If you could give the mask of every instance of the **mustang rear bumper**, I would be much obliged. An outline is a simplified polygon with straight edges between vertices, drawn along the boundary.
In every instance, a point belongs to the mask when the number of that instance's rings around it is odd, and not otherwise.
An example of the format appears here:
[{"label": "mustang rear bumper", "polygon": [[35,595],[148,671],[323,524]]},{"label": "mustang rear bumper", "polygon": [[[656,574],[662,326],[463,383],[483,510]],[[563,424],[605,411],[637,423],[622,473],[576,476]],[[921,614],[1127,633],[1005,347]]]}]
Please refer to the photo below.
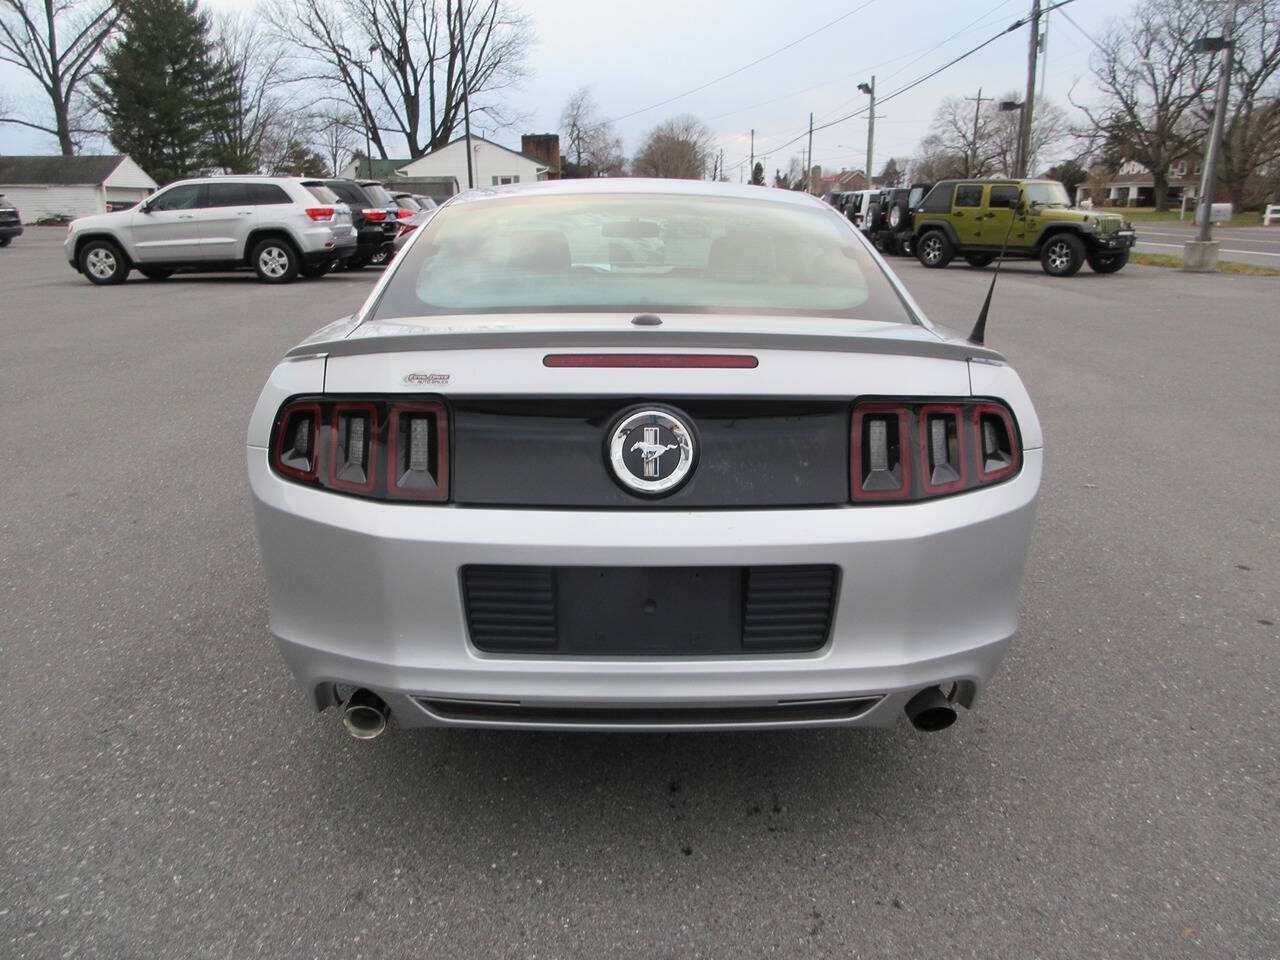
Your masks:
[{"label": "mustang rear bumper", "polygon": [[[292,672],[318,708],[332,704],[334,684],[369,688],[384,698],[400,726],[533,726],[545,728],[646,729],[895,724],[907,699],[923,687],[956,682],[958,700],[968,705],[994,673],[1017,628],[1018,595],[1042,468],[1042,450],[1025,450],[1021,473],[1003,484],[943,499],[890,506],[748,511],[602,511],[486,509],[388,503],[355,499],[287,482],[270,471],[264,448],[248,447],[248,465],[269,596],[270,624]],[[830,641],[814,653],[760,656],[607,658],[483,653],[469,643],[458,572],[465,564],[644,566],[835,564],[841,572]],[[420,701],[490,701],[533,708],[664,710],[665,720],[614,724],[595,711],[586,723],[566,722],[559,713],[535,720],[476,719],[480,711],[434,711]],[[848,718],[740,722],[698,718],[699,708],[767,707],[790,701],[843,700],[869,697],[875,703]]]}]

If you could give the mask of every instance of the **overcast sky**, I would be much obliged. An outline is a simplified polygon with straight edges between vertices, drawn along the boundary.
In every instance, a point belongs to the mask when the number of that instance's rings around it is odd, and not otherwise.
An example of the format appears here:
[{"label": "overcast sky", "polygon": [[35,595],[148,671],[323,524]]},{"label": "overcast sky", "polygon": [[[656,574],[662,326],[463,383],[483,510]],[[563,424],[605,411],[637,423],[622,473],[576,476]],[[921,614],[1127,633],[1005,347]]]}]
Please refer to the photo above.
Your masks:
[{"label": "overcast sky", "polygon": [[[667,118],[687,111],[705,121],[724,151],[726,167],[735,179],[750,150],[750,129],[755,128],[756,155],[765,157],[769,176],[805,147],[804,136],[789,146],[782,145],[805,132],[810,110],[819,125],[867,105],[856,85],[874,74],[880,99],[981,42],[1028,13],[1030,0],[815,0],[803,4],[758,0],[654,0],[621,4],[603,0],[523,0],[521,6],[532,18],[538,39],[530,57],[528,81],[508,94],[508,104],[526,119],[513,128],[480,133],[517,148],[521,132],[555,132],[564,102],[580,86],[589,85],[604,115],[614,119],[629,155],[648,129]],[[877,114],[874,168],[878,171],[889,156],[911,156],[926,132],[939,100],[947,95],[996,96],[1024,89],[1028,35],[1025,28],[1000,38],[970,58],[883,105]],[[1044,96],[1065,105],[1074,84],[1077,100],[1093,98],[1088,62],[1091,43],[1080,29],[1056,12],[1049,20]],[[826,168],[861,167],[865,160],[867,124],[864,114],[814,134],[814,161]],[[1096,37],[1135,0],[1077,0],[1063,9],[1086,32]],[[54,138],[0,124],[0,154],[56,153]],[[40,101],[17,69],[0,64],[0,88],[13,105],[38,108]],[[842,17],[837,23],[728,79],[654,109],[643,109],[727,74]],[[203,0],[212,9],[251,7],[251,0]]]}]

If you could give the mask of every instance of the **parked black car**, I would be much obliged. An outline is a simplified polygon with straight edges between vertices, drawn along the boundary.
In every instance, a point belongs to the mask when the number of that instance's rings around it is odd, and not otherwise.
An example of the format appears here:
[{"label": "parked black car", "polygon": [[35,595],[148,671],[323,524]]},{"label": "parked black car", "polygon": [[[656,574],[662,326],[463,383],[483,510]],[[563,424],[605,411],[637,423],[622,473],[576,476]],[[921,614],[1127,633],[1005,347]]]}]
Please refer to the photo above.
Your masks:
[{"label": "parked black car", "polygon": [[23,234],[23,228],[18,210],[10,203],[4,199],[4,195],[0,193],[0,247],[5,247],[9,245],[11,240]]},{"label": "parked black car", "polygon": [[385,263],[394,251],[393,245],[398,229],[395,203],[381,186],[373,183],[384,196],[377,195],[362,183],[346,179],[328,179],[320,181],[349,206],[353,222],[357,230],[357,251],[346,262],[347,269],[357,269],[376,262]]},{"label": "parked black car", "polygon": [[917,183],[907,187],[886,189],[871,199],[867,213],[870,225],[866,234],[880,252],[904,256],[914,256],[914,244],[912,222],[913,213],[933,185],[926,183]]}]

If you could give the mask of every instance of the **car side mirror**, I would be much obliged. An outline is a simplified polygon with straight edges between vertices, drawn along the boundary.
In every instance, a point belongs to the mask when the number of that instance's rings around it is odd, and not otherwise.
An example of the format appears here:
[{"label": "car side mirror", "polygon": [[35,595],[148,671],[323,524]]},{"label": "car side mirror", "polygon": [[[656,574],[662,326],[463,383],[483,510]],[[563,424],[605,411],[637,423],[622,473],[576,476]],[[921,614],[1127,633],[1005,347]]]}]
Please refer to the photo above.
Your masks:
[{"label": "car side mirror", "polygon": [[153,202],[149,200],[142,202],[139,207],[140,213],[149,214],[151,211],[153,206]]}]

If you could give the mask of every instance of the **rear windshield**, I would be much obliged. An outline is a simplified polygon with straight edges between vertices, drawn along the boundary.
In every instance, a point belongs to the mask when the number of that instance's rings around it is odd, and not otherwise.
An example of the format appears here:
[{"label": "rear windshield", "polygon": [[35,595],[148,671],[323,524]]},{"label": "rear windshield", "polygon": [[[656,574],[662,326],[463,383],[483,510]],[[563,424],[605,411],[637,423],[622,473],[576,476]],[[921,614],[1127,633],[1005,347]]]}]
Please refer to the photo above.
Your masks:
[{"label": "rear windshield", "polygon": [[378,184],[362,184],[361,186],[374,202],[377,206],[394,206],[395,202],[387,190]]},{"label": "rear windshield", "polygon": [[812,209],[771,201],[644,194],[516,197],[444,206],[400,258],[373,315],[377,318],[469,313],[656,311],[846,317],[903,323],[913,322],[906,308],[846,220],[830,208]]},{"label": "rear windshield", "polygon": [[394,197],[394,199],[397,205],[401,208],[415,211],[419,211],[421,207],[415,199],[406,195]]},{"label": "rear windshield", "polygon": [[308,183],[304,185],[314,198],[318,201],[325,204],[336,204],[341,202],[341,198],[326,186],[319,183]]}]

